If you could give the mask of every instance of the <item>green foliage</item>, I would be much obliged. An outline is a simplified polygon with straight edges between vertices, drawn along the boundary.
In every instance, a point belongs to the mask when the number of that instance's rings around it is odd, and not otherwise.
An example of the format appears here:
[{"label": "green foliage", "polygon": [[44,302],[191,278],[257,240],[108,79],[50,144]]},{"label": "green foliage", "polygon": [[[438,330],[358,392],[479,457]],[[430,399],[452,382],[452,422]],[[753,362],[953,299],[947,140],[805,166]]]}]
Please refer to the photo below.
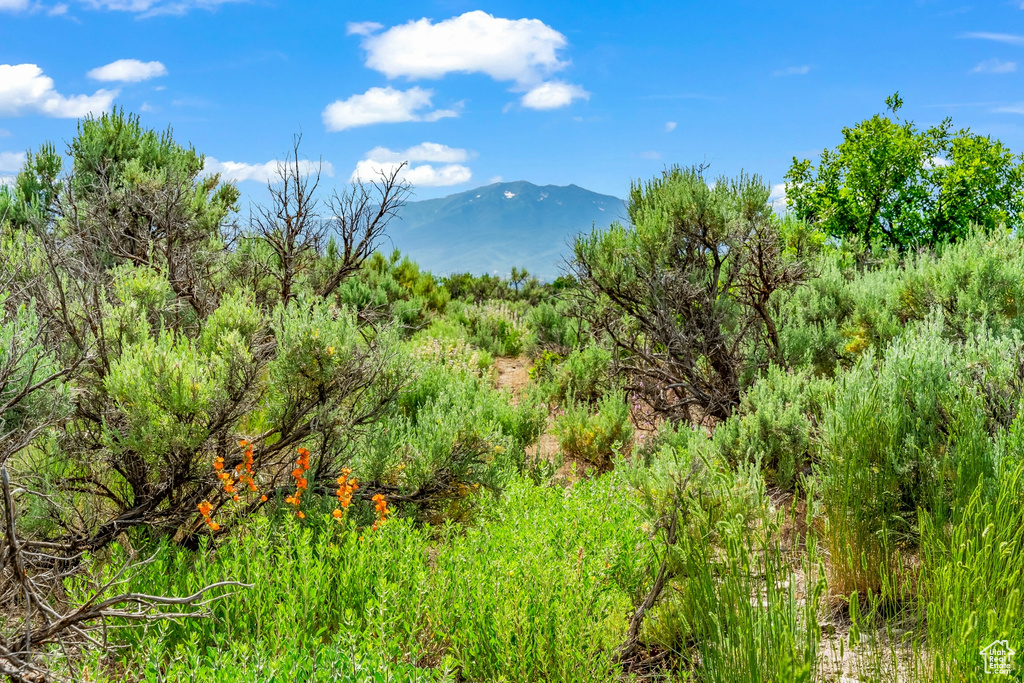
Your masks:
[{"label": "green foliage", "polygon": [[898,548],[917,545],[919,512],[928,511],[941,520],[963,506],[980,482],[992,481],[1004,456],[1008,428],[1015,418],[1021,396],[1015,368],[1020,348],[1019,339],[978,336],[962,346],[942,343],[941,319],[935,318],[896,341],[878,359],[870,352],[837,383],[824,415],[822,425],[821,497],[829,530],[827,536],[833,558],[833,589],[839,593],[880,591],[887,572],[899,571]]},{"label": "green foliage", "polygon": [[417,330],[428,324],[432,316],[444,312],[450,298],[449,291],[429,273],[421,272],[416,264],[396,251],[388,259],[376,251],[362,268],[355,276],[343,281],[335,296],[339,302],[365,312],[375,319],[392,319],[408,330]]},{"label": "green foliage", "polygon": [[780,540],[781,515],[770,509],[756,468],[734,470],[725,466],[701,429],[663,427],[633,463],[627,466],[627,476],[638,497],[650,531],[669,584],[645,622],[642,636],[646,645],[666,649],[677,657],[681,675],[701,681],[810,681],[816,665],[819,636],[816,613],[824,590],[823,575],[812,549],[800,566],[808,583],[802,600],[793,586],[796,573]]},{"label": "green foliage", "polygon": [[452,500],[462,497],[471,487],[483,487],[496,491],[524,468],[525,448],[536,441],[545,426],[546,410],[534,401],[524,400],[513,406],[502,393],[492,388],[486,378],[469,371],[455,372],[442,366],[423,364],[397,401],[397,415],[381,424],[364,455],[355,459],[352,465],[361,476],[390,484],[441,500]]},{"label": "green foliage", "polygon": [[809,473],[811,461],[817,450],[816,431],[822,412],[822,406],[830,388],[829,383],[811,378],[802,373],[789,373],[773,365],[744,396],[736,414],[715,429],[714,440],[721,453],[733,464],[755,463],[769,480],[787,490],[792,489],[802,474]]},{"label": "green foliage", "polygon": [[563,359],[546,355],[537,361],[534,374],[543,394],[551,401],[558,403],[570,403],[576,401],[594,405],[613,388],[611,352],[601,346],[594,344],[571,352],[568,356]]},{"label": "green foliage", "polygon": [[1024,332],[1024,314],[1018,304],[1024,279],[1024,241],[1001,230],[985,235],[979,231],[952,245],[947,245],[936,252],[922,252],[902,258],[891,255],[869,270],[857,270],[843,252],[827,249],[817,260],[818,276],[801,288],[788,294],[781,306],[780,329],[782,357],[790,367],[808,366],[818,375],[833,375],[842,368],[850,366],[869,349],[881,350],[912,324],[925,320],[935,309],[942,312],[944,339],[960,342],[987,329],[1000,336],[1015,331]]},{"label": "green foliage", "polygon": [[[0,446],[0,456],[6,459],[11,453],[9,449],[26,445],[18,436],[28,436],[44,422],[43,417],[51,410],[58,416],[68,411],[67,388],[58,376],[52,381],[44,381],[60,372],[59,361],[45,343],[44,332],[34,306],[27,304],[15,305],[6,294],[0,291],[0,431],[3,435],[3,442]],[[42,382],[41,391],[31,389],[37,384]]]},{"label": "green foliage", "polygon": [[[923,515],[918,617],[927,623],[929,646],[934,658],[931,680],[947,681],[970,680],[977,675],[979,652],[995,640],[1008,640],[1012,643],[1024,641],[1024,568],[1017,559],[1024,550],[1024,470],[1018,449],[1016,462],[1007,465],[994,488],[980,483],[956,515],[956,521],[949,526],[929,515]],[[1017,439],[1022,425],[1016,425]]]},{"label": "green foliage", "polygon": [[466,329],[469,342],[496,356],[520,356],[533,342],[532,335],[523,319],[521,306],[503,302],[492,302],[484,304],[461,304],[452,306],[454,319]]},{"label": "green foliage", "polygon": [[629,506],[608,506],[608,496],[621,484],[611,477],[578,485],[569,496],[558,488],[541,488],[517,479],[501,501],[485,501],[480,525],[463,534],[453,528],[442,531],[442,542],[432,545],[429,529],[417,529],[399,519],[363,536],[349,526],[338,527],[325,515],[310,518],[312,525],[302,529],[254,519],[217,549],[203,548],[197,553],[162,545],[155,560],[132,576],[128,587],[150,593],[185,594],[218,580],[239,580],[253,585],[211,605],[212,619],[157,623],[143,629],[117,630],[120,666],[150,680],[176,680],[193,676],[242,681],[375,680],[370,672],[389,672],[393,680],[496,680],[606,681],[614,672],[609,653],[621,637],[630,595],[638,588],[647,554],[634,551],[641,539],[637,519]]},{"label": "green foliage", "polygon": [[7,221],[16,228],[26,228],[31,222],[42,220],[54,210],[59,193],[59,178],[63,164],[62,158],[52,143],[45,143],[36,151],[29,151],[26,156],[26,161],[10,187],[0,185],[0,217]]},{"label": "green foliage", "polygon": [[620,395],[611,393],[602,397],[596,404],[596,413],[592,414],[589,404],[574,402],[571,398],[555,422],[555,435],[564,454],[596,467],[600,470],[609,468],[615,456],[625,451],[631,443],[634,429],[629,419],[629,406]]},{"label": "green foliage", "polygon": [[757,367],[780,352],[777,291],[799,284],[806,274],[802,262],[787,259],[778,221],[768,203],[769,189],[758,176],[722,177],[709,185],[701,168],[672,167],[651,181],[634,183],[627,208],[632,226],[617,225],[576,238],[573,265],[579,283],[578,300],[595,333],[607,335],[633,372],[633,382],[649,406],[669,420],[698,420],[696,412],[719,420],[727,418],[738,403],[742,389]]},{"label": "green foliage", "polygon": [[[1012,231],[1020,209],[1020,164],[1000,143],[941,125],[927,131],[881,115],[850,129],[817,169],[797,161],[789,179],[796,214],[776,218],[756,176],[707,183],[700,169],[673,169],[631,189],[630,224],[583,236],[575,243],[574,275],[544,286],[517,267],[509,279],[461,274],[438,279],[401,254],[372,254],[326,294],[317,287],[344,266],[340,246],[312,239],[286,297],[279,281],[280,257],[258,238],[226,239],[237,190],[201,175],[201,155],[119,112],[80,123],[67,176],[52,144],[31,155],[12,187],[1,190],[0,460],[15,476],[19,534],[81,564],[58,587],[62,601],[78,602],[129,556],[156,554],[117,588],[181,596],[228,578],[253,584],[209,605],[212,619],[115,624],[116,655],[75,654],[88,680],[239,680],[606,681],[636,675],[614,659],[639,605],[648,606],[636,646],[661,661],[666,680],[831,681],[821,647],[823,615],[848,627],[860,680],[973,680],[979,649],[996,638],[1022,643],[1024,492],[1024,243]],[[256,488],[234,501],[214,470],[241,467],[240,438],[251,444]],[[532,356],[529,387],[495,388],[493,356]],[[634,445],[627,394],[660,417],[655,437]],[[287,503],[298,447],[313,452],[301,512]],[[361,484],[338,524],[334,482],[345,467]],[[553,485],[564,455],[601,471],[565,487]],[[374,530],[373,495],[383,496],[393,515]],[[195,506],[210,499],[220,531],[202,525]],[[547,431],[557,439],[561,453],[530,452]]]},{"label": "green foliage", "polygon": [[1012,154],[1001,142],[963,130],[952,133],[949,119],[922,132],[910,121],[901,121],[897,114],[903,103],[897,93],[886,101],[893,118],[880,114],[843,130],[843,142],[834,150],[824,149],[816,169],[809,160],[795,160],[787,175],[787,200],[799,218],[809,221],[837,239],[858,239],[866,247],[876,242],[899,250],[962,240],[975,225],[987,230],[1016,224],[1024,207],[1024,158]]}]

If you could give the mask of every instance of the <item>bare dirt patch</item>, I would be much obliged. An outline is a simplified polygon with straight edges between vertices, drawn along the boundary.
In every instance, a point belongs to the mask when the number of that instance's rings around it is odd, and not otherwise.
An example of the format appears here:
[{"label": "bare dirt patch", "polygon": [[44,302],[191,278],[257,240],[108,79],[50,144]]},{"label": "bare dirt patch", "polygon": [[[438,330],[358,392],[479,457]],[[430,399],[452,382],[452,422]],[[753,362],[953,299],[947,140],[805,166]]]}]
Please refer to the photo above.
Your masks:
[{"label": "bare dirt patch", "polygon": [[497,388],[511,391],[514,400],[518,400],[519,396],[528,384],[530,380],[529,371],[531,364],[529,360],[523,357],[511,358],[505,358],[499,357],[494,360],[493,368],[496,374],[495,381]]}]

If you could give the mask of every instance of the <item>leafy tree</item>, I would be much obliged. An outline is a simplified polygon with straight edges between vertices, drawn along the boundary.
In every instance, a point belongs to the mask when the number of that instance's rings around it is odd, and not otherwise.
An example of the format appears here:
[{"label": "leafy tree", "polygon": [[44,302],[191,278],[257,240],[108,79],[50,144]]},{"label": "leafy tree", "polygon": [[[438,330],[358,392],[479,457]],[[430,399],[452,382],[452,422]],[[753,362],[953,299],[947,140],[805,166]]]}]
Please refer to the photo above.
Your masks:
[{"label": "leafy tree", "polygon": [[857,238],[867,245],[877,241],[887,247],[901,249],[961,240],[975,223],[987,229],[1016,221],[1024,208],[1024,172],[1020,159],[999,142],[970,132],[967,128],[953,133],[950,119],[923,131],[897,115],[903,104],[898,92],[885,100],[891,116],[878,114],[842,131],[843,141],[835,150],[824,149],[816,169],[808,159],[794,161],[787,175],[787,203],[795,210],[797,217],[815,224],[828,234],[839,239]]}]

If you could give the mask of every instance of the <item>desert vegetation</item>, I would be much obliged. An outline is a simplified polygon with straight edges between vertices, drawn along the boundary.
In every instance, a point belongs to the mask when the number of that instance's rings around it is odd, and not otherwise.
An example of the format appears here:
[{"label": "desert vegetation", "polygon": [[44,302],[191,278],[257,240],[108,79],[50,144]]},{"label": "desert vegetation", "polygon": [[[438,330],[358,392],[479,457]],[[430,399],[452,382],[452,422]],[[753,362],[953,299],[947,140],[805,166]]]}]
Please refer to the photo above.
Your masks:
[{"label": "desert vegetation", "polygon": [[0,615],[0,673],[12,681],[956,681],[985,679],[981,650],[996,640],[1024,648],[1024,248],[1019,236],[1024,164],[998,141],[944,124],[924,131],[901,118],[898,94],[883,113],[845,129],[840,147],[791,165],[787,213],[772,211],[768,185],[759,176],[713,177],[706,166],[672,167],[629,188],[628,223],[578,235],[559,280],[543,283],[518,267],[508,276],[425,273],[410,256],[380,249],[409,192],[397,170],[370,184],[332,190],[304,161],[298,138],[260,204],[243,213],[237,188],[203,172],[202,154],[122,111],[82,120],[66,151],[48,143],[31,152],[13,184],[0,190]]}]

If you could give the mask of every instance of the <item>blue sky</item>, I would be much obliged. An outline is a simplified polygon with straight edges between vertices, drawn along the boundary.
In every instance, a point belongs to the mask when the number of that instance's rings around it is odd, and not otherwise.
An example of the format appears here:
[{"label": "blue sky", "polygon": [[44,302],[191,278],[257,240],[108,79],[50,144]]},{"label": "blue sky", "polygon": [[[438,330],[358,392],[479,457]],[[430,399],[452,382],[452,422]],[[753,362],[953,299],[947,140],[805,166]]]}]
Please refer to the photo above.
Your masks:
[{"label": "blue sky", "polygon": [[13,173],[24,151],[46,140],[67,141],[75,134],[75,116],[116,105],[139,113],[147,126],[172,127],[178,140],[191,142],[252,199],[261,198],[261,181],[301,130],[305,155],[324,161],[329,185],[347,183],[353,174],[409,158],[416,199],[441,196],[501,179],[560,185],[572,184],[624,197],[631,180],[651,176],[668,164],[710,161],[712,174],[751,171],[779,184],[793,156],[810,156],[839,141],[840,129],[883,109],[885,96],[899,89],[906,103],[903,113],[923,126],[952,116],[954,125],[997,137],[1016,151],[1024,151],[1024,5],[1021,1],[893,0],[873,2],[468,2],[453,0],[379,3],[216,0],[0,0],[0,176]]}]

